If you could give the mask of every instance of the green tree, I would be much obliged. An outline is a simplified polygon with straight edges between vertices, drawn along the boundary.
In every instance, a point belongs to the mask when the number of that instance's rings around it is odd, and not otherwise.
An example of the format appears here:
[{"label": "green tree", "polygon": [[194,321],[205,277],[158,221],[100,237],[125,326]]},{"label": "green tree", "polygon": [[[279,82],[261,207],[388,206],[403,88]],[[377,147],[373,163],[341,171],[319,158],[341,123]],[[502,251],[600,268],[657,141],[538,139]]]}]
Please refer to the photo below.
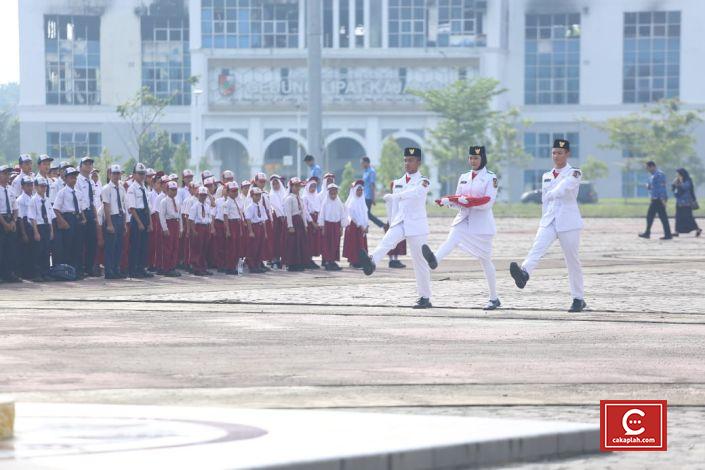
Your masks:
[{"label": "green tree", "polygon": [[356,176],[355,170],[353,167],[352,162],[347,162],[344,167],[340,185],[339,194],[343,203],[347,199],[352,183],[357,179]]},{"label": "green tree", "polygon": [[652,160],[664,170],[671,173],[679,167],[686,167],[697,182],[702,182],[705,172],[702,160],[696,155],[694,129],[702,120],[702,110],[683,110],[679,101],[675,99],[668,99],[645,107],[640,111],[621,117],[612,118],[602,123],[592,123],[593,126],[607,133],[609,140],[602,148],[620,150],[639,159],[641,163]]},{"label": "green tree", "polygon": [[[125,143],[130,157],[135,160],[139,160],[148,166],[165,171],[171,167],[171,163],[176,147],[170,142],[168,133],[159,129],[158,122],[163,117],[166,107],[170,105],[175,95],[166,97],[159,97],[152,93],[148,87],[143,87],[129,100],[117,106],[116,112],[128,125],[130,136],[130,141]],[[198,81],[196,77],[190,77],[189,82],[192,86]]]},{"label": "green tree", "polygon": [[17,117],[13,115],[8,111],[0,111],[0,162],[16,163],[19,153],[20,155],[19,134],[19,121]]},{"label": "green tree", "polygon": [[584,180],[588,180],[593,181],[607,177],[609,173],[609,168],[607,164],[591,155],[589,155],[585,163],[580,166],[580,168]]},{"label": "green tree", "polygon": [[190,153],[188,145],[186,142],[181,142],[183,143],[179,144],[174,154],[172,161],[173,161],[172,170],[174,172],[181,177],[183,170],[187,168],[190,158]]},{"label": "green tree", "polygon": [[507,90],[499,88],[499,82],[495,79],[483,77],[471,80],[457,81],[443,88],[425,91],[413,90],[409,92],[422,99],[426,108],[438,114],[440,118],[437,127],[430,132],[430,148],[439,170],[439,178],[446,191],[455,183],[456,175],[467,170],[467,152],[470,145],[484,144],[488,150],[489,166],[493,171],[501,171],[502,167],[510,164],[521,165],[531,159],[524,151],[518,140],[519,112],[515,109],[504,111],[492,110],[492,101]]},{"label": "green tree", "polygon": [[163,171],[170,174],[172,170],[172,159],[176,151],[176,147],[171,141],[169,133],[165,131],[160,131],[152,135],[143,136],[143,141],[140,147],[140,155],[139,160],[147,166],[159,171]]},{"label": "green tree", "polygon": [[402,156],[402,150],[395,140],[390,137],[384,141],[382,148],[379,165],[376,168],[378,189],[382,189],[376,193],[380,196],[390,192],[390,182],[400,177],[404,170],[404,166]]}]

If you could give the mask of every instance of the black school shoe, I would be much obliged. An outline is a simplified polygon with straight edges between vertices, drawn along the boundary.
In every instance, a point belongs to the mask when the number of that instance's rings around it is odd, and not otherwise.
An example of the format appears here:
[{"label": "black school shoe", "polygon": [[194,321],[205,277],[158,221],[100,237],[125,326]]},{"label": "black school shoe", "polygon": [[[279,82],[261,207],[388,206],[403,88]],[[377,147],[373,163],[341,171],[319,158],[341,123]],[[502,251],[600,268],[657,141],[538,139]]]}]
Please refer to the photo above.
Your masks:
[{"label": "black school shoe", "polygon": [[494,299],[496,300],[489,300],[487,304],[483,307],[483,310],[489,311],[490,310],[495,310],[501,306],[501,303],[499,299]]},{"label": "black school shoe", "polygon": [[360,260],[360,264],[363,270],[364,274],[368,276],[374,273],[376,266],[375,264],[365,250],[360,250],[359,255]]},{"label": "black school shoe", "polygon": [[339,271],[343,269],[336,263],[334,262],[328,262],[330,263],[326,263],[325,268],[326,271]]},{"label": "black school shoe", "polygon": [[428,245],[424,244],[422,246],[422,254],[424,258],[427,262],[430,269],[435,270],[438,265],[435,255],[432,251]]},{"label": "black school shoe", "polygon": [[516,284],[517,288],[523,289],[528,281],[530,277],[528,273],[519,266],[515,261],[510,264],[510,273]]},{"label": "black school shoe", "polygon": [[572,304],[568,312],[582,312],[587,306],[586,302],[582,299],[574,299]]},{"label": "black school shoe", "polygon": [[425,309],[432,308],[432,305],[429,299],[424,297],[420,297],[412,308],[415,309]]},{"label": "black school shoe", "polygon": [[389,263],[389,268],[398,269],[402,269],[406,267],[406,265],[405,265],[398,260],[390,260]]}]

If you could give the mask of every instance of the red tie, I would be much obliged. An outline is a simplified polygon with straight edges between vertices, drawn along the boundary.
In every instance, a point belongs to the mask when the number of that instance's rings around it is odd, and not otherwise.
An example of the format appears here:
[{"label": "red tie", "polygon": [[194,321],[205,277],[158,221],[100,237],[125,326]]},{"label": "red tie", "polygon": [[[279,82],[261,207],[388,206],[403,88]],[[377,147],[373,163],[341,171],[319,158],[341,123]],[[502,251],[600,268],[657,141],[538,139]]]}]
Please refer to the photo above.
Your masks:
[{"label": "red tie", "polygon": [[410,179],[410,176],[408,175],[406,175],[406,183],[409,183]]},{"label": "red tie", "polygon": [[472,177],[473,181],[476,176],[476,172],[474,170],[472,173]]},{"label": "red tie", "polygon": [[553,172],[554,178],[558,178],[557,177],[559,174],[560,173],[555,170],[553,170]]}]

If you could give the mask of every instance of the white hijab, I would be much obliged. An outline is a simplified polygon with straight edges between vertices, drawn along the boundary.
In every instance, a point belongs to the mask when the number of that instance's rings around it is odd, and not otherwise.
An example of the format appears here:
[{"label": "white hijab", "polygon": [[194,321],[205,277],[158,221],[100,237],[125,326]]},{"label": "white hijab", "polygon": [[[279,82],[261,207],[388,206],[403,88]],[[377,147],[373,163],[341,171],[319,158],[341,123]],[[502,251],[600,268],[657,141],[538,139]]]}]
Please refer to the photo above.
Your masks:
[{"label": "white hijab", "polygon": [[317,182],[312,180],[306,183],[303,196],[303,201],[306,206],[309,213],[316,213],[320,212],[321,208],[321,199],[318,197],[319,193],[315,191],[311,193],[310,190],[311,186]]},{"label": "white hijab", "polygon": [[351,189],[345,204],[347,209],[350,221],[363,228],[367,227],[369,222],[368,219],[366,203],[364,197],[364,190],[362,196],[356,196],[357,188],[363,188],[363,185],[357,184]]},{"label": "white hijab", "polygon": [[275,190],[271,184],[270,180],[270,189],[269,193],[270,197],[270,202],[273,208],[276,212],[278,216],[284,216],[284,200],[289,192],[282,181],[280,179],[279,189]]}]

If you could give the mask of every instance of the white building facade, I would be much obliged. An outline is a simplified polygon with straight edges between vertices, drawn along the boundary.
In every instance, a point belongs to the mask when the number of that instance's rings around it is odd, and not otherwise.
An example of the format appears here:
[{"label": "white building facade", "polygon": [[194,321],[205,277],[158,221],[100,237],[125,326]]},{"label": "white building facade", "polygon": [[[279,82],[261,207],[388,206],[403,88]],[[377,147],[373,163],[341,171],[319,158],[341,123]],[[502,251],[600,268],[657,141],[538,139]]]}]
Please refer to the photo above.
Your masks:
[{"label": "white building facade", "polygon": [[[679,97],[688,107],[702,108],[705,103],[705,87],[698,86],[705,56],[698,26],[705,21],[705,9],[699,0],[588,0],[323,0],[323,123],[324,155],[315,155],[325,168],[341,173],[345,163],[366,155],[377,162],[384,139],[394,138],[401,146],[425,146],[436,119],[409,90],[438,88],[456,81],[482,76],[497,78],[508,91],[494,102],[498,110],[516,106],[531,123],[520,136],[527,151],[534,156],[527,167],[502,169],[505,197],[513,200],[538,185],[541,172],[551,169],[550,144],[556,136],[571,139],[576,167],[591,154],[609,164],[610,175],[595,184],[602,197],[641,196],[642,170],[628,170],[630,155],[601,149],[607,138],[590,124],[638,110],[642,105],[667,97]],[[23,0],[20,5],[21,83],[20,117],[22,151],[50,154],[60,158],[100,153],[103,148],[126,159],[137,152],[129,128],[116,112],[116,107],[132,97],[142,85],[173,101],[158,125],[171,134],[172,142],[190,142],[193,168],[206,156],[212,170],[233,169],[241,180],[260,170],[288,175],[306,173],[299,162],[306,153],[306,0]],[[696,130],[699,147],[705,143],[705,126]],[[438,176],[431,157],[428,162],[432,177]],[[191,75],[199,79],[193,87],[187,82]]]}]

